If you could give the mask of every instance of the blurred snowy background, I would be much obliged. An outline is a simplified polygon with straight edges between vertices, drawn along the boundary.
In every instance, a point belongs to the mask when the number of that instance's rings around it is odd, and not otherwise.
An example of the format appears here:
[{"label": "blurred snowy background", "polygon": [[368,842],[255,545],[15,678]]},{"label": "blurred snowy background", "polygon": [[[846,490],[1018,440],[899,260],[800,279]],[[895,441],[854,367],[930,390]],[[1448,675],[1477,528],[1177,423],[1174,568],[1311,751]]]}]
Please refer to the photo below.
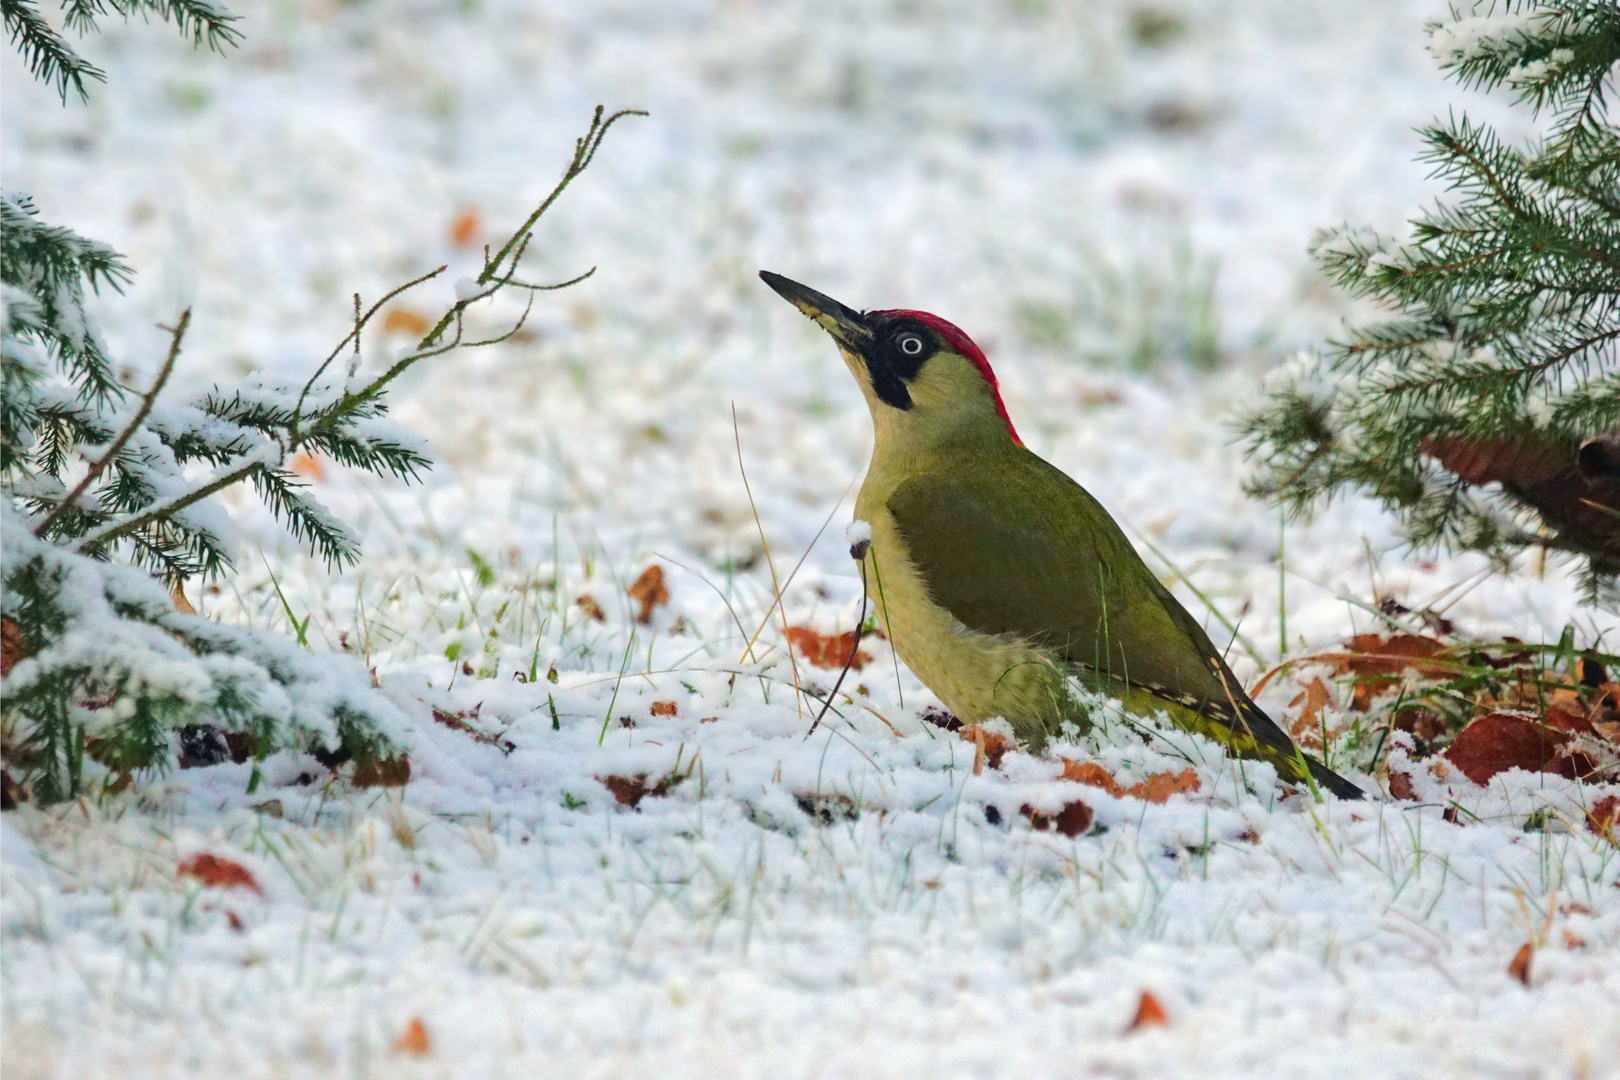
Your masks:
[{"label": "blurred snowy background", "polygon": [[[692,789],[667,812],[622,816],[589,776],[614,767],[668,769],[678,741],[738,755],[737,799],[834,768],[797,744],[797,713],[720,671],[768,609],[772,580],[738,468],[738,443],[778,575],[810,551],[784,600],[792,621],[848,630],[859,590],[840,537],[871,437],[864,407],[830,343],[754,277],[771,268],[859,307],[922,307],[959,323],[987,350],[1019,431],[1192,579],[1242,632],[1234,667],[1249,680],[1288,647],[1327,645],[1366,625],[1350,596],[1440,603],[1466,629],[1541,640],[1573,621],[1592,637],[1603,627],[1556,564],[1486,579],[1480,561],[1407,554],[1376,506],[1348,499],[1301,526],[1246,498],[1231,426],[1275,365],[1331,333],[1352,310],[1319,282],[1304,252],[1312,229],[1351,220],[1393,232],[1436,191],[1415,162],[1413,127],[1455,106],[1526,138],[1525,115],[1444,83],[1423,46],[1440,2],[933,0],[546,2],[539,0],[239,0],[244,46],[224,57],[194,51],[166,26],[116,25],[83,46],[110,82],[66,109],[11,56],[4,64],[3,183],[33,193],[43,217],[123,250],[139,274],[129,293],[97,304],[108,340],[139,382],[156,367],[178,310],[195,311],[175,393],[254,371],[305,374],[348,329],[351,306],[444,261],[461,278],[548,190],[595,104],[636,109],[537,232],[530,279],[596,276],[539,301],[524,333],[506,344],[421,366],[394,392],[395,416],[429,439],[439,465],[420,487],[356,479],[328,461],[307,467],[317,494],[367,537],[362,565],[335,575],[302,553],[245,491],[234,494],[240,574],[189,597],[206,614],[275,628],[308,617],[312,645],[361,652],[389,684],[482,714],[522,749],[419,752],[406,799],[340,813],[309,794],[283,825],[251,811],[235,766],[174,777],[163,825],[36,822],[7,882],[7,1061],[23,1075],[317,1075],[653,1075],[717,1075],[1144,1074],[1409,1075],[1595,1076],[1614,1066],[1614,1039],[1574,1021],[1582,1007],[1612,1009],[1596,951],[1571,956],[1533,1025],[1501,968],[1566,880],[1612,885],[1608,860],[1586,849],[1528,850],[1514,826],[1493,832],[1448,895],[1446,855],[1421,890],[1425,840],[1397,810],[1358,826],[1336,807],[1331,838],[1298,813],[1210,881],[1209,811],[1189,807],[1136,823],[1121,809],[1106,853],[1039,853],[974,818],[980,860],[953,877],[958,847],[914,840],[941,869],[929,879],[873,814],[832,840],[762,828],[759,800],[691,827]],[[173,854],[225,840],[277,882],[243,946],[172,877]],[[910,747],[924,690],[902,672],[866,673],[870,699],[905,737],[851,731],[829,760],[854,787],[861,765],[935,777]],[[679,720],[614,734],[628,765],[590,756],[626,669],[646,674],[628,698],[684,693]],[[364,360],[381,365],[453,297],[442,281],[399,300]],[[1115,1038],[1147,970],[1187,1023],[1128,1046]],[[636,628],[624,585],[657,561],[673,595],[651,627]],[[1153,860],[1204,829],[1203,880],[1172,921],[1160,893],[1193,872],[1187,859]],[[402,1017],[435,1012],[441,1057],[388,1057]],[[774,904],[660,902],[723,863],[705,897],[763,888]],[[556,667],[566,749],[549,750],[548,696],[512,679]],[[1237,837],[1268,813],[1234,792],[1217,823]],[[904,782],[872,803],[946,827]],[[1620,914],[1587,898],[1588,937],[1613,951]],[[752,717],[753,742],[695,727],[709,710]],[[518,314],[505,300],[476,321],[495,330]],[[512,855],[535,835],[545,866]]]}]

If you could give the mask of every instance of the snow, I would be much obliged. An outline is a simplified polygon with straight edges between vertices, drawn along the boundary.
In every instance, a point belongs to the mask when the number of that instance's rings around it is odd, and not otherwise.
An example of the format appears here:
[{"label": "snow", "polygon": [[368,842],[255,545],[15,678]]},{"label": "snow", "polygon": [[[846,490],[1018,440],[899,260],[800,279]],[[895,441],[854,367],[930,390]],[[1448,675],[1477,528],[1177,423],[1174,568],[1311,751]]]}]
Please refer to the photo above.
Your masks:
[{"label": "snow", "polygon": [[[1441,81],[1421,29],[1445,4],[1201,0],[1149,10],[1118,4],[613,1],[355,4],[243,2],[244,48],[220,59],[137,21],[84,44],[112,85],[67,110],[8,60],[0,163],[49,220],[114,245],[139,271],[127,294],[91,300],[110,351],[145,386],[183,306],[195,318],[163,409],[221,382],[283,404],[352,326],[352,306],[441,263],[468,275],[549,189],[595,103],[636,108],[535,232],[524,280],[592,279],[538,299],[524,332],[503,344],[428,361],[395,382],[389,415],[360,434],[414,447],[392,424],[426,437],[436,469],[411,488],[322,463],[309,492],[364,540],[361,565],[329,575],[242,490],[225,499],[239,544],[238,575],[190,597],[208,619],[183,624],[228,644],[233,624],[277,628],[309,617],[308,700],[276,703],[299,719],[377,674],[413,772],[406,788],[353,790],[303,754],[274,755],[250,795],[251,763],[178,771],[122,795],[6,814],[0,841],[1,1066],[8,1076],[1478,1076],[1601,1077],[1620,1069],[1613,1009],[1620,955],[1620,859],[1584,822],[1601,789],[1514,771],[1482,788],[1412,765],[1419,801],[1316,805],[1191,735],[1106,730],[1058,753],[1103,764],[1125,784],[1192,767],[1201,789],[1155,805],[1058,780],[1059,762],[1017,753],[975,776],[974,746],[919,719],[932,699],[879,638],[812,739],[804,736],[835,673],[787,661],[782,624],[847,633],[860,614],[860,573],[837,540],[871,441],[865,407],[828,340],[755,279],[776,268],[855,307],[921,307],[961,325],[986,349],[1019,432],[1114,511],[1193,611],[1183,572],[1239,627],[1232,665],[1249,684],[1278,659],[1373,627],[1352,600],[1440,601],[1465,630],[1553,641],[1568,622],[1589,640],[1617,624],[1586,609],[1558,564],[1488,578],[1480,561],[1407,553],[1375,505],[1348,498],[1295,527],[1246,497],[1230,424],[1271,370],[1366,309],[1323,287],[1305,252],[1314,229],[1348,220],[1390,236],[1433,195],[1411,128],[1454,105],[1523,138],[1527,118]],[[240,861],[263,890],[208,889],[176,868],[197,852]],[[1104,830],[1077,837],[1031,829],[1020,808],[1049,812],[1083,798]],[[508,295],[466,311],[469,338],[507,331],[525,302]],[[378,329],[362,343],[362,371],[382,371],[419,335]],[[626,587],[656,563],[672,597],[642,624]],[[436,283],[388,306],[436,320],[453,290]],[[1144,989],[1164,1003],[1169,1026],[1123,1034]],[[1199,375],[1173,353],[1211,333],[1223,363]],[[622,806],[600,778],[641,776],[665,791]],[[395,1047],[413,1017],[431,1038],[424,1057]],[[1535,944],[1527,987],[1507,973],[1525,942]],[[450,223],[471,209],[479,235],[458,247]],[[1281,712],[1295,690],[1277,679],[1261,703]],[[169,658],[180,650],[156,632],[139,647]],[[1206,287],[1219,325],[1199,330]]]}]

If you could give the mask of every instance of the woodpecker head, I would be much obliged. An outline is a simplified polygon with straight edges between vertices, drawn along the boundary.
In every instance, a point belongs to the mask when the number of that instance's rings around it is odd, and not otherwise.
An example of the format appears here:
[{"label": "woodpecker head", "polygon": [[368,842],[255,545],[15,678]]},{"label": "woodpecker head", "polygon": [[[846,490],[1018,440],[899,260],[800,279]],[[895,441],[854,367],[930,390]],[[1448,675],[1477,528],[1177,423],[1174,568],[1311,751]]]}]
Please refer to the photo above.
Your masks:
[{"label": "woodpecker head", "polygon": [[858,312],[806,286],[767,271],[759,272],[762,280],[832,336],[868,403],[880,441],[890,432],[958,439],[979,436],[1021,444],[1000,396],[997,379],[983,353],[963,331],[940,317],[924,312],[898,309]]}]

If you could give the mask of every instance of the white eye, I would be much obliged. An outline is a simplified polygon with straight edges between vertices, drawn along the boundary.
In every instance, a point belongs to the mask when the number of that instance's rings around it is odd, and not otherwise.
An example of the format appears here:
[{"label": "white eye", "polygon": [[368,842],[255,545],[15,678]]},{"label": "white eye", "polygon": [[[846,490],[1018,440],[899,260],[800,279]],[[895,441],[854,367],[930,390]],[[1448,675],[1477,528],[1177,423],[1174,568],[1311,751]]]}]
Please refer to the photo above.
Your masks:
[{"label": "white eye", "polygon": [[924,344],[919,337],[912,335],[907,335],[900,340],[899,344],[902,351],[906,354],[912,356],[920,355],[924,349]]}]

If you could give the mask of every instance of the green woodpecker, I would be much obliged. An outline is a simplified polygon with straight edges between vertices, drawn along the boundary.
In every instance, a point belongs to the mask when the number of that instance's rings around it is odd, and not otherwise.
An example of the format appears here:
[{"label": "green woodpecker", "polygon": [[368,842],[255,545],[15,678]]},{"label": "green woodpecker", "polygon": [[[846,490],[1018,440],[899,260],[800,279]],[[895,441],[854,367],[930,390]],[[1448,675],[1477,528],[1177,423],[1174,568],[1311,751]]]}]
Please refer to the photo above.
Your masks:
[{"label": "green woodpecker", "polygon": [[980,349],[960,329],[935,315],[909,310],[857,311],[780,275],[762,271],[761,279],[831,335],[869,405],[875,432],[874,454],[855,507],[872,532],[863,567],[883,626],[900,659],[965,723],[1005,717],[1023,742],[1038,751],[1067,719],[1085,728],[1085,716],[1068,689],[1070,678],[1118,699],[1139,716],[1165,712],[1177,725],[1213,738],[1239,756],[1268,761],[1287,782],[1314,782],[1344,798],[1361,798],[1360,789],[1299,751],[1285,732],[1255,705],[1200,625],[1153,575],[1105,509],[1081,486],[1022,445],[1000,397],[996,377]]}]

